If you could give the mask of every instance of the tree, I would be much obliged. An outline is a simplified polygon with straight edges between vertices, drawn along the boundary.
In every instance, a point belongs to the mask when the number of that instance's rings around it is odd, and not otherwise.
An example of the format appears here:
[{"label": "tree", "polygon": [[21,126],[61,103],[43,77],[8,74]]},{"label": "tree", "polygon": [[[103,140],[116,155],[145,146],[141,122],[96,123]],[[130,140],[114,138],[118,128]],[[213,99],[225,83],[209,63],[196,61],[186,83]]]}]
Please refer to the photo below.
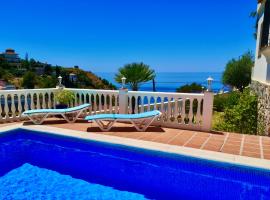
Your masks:
[{"label": "tree", "polygon": [[232,87],[236,87],[239,91],[243,92],[243,89],[250,84],[251,80],[251,73],[253,65],[254,65],[253,56],[251,52],[247,52],[238,59],[233,59],[228,62],[226,66],[226,68],[223,74],[222,81],[223,83]]},{"label": "tree", "polygon": [[51,66],[51,65],[46,64],[44,68],[44,74],[47,75],[52,75],[53,70]]},{"label": "tree", "polygon": [[49,76],[42,76],[44,77],[39,77],[38,82],[37,80],[38,84],[38,87],[41,88],[54,88],[57,84],[57,79],[55,77]]},{"label": "tree", "polygon": [[191,84],[187,84],[182,86],[178,88],[177,87],[177,92],[188,93],[201,93],[203,90],[203,86],[194,82]]},{"label": "tree", "polygon": [[115,80],[119,83],[123,82],[122,81],[121,78],[124,77],[126,78],[126,82],[128,86],[129,85],[132,90],[137,91],[142,83],[148,82],[149,81],[155,78],[155,71],[151,69],[150,68],[149,66],[144,64],[145,63],[130,63],[132,64],[128,64],[121,68],[119,68],[119,72],[115,75]]},{"label": "tree", "polygon": [[25,88],[29,89],[33,89],[37,83],[37,78],[35,73],[31,71],[28,71],[23,77],[22,86]]}]

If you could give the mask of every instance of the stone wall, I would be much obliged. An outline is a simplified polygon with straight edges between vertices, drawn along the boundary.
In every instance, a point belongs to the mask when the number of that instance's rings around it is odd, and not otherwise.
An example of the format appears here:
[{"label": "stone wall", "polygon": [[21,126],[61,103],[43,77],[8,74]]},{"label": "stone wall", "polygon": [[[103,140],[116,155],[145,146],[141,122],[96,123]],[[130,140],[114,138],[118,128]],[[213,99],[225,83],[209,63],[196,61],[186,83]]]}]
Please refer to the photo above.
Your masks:
[{"label": "stone wall", "polygon": [[270,135],[270,85],[266,84],[256,81],[252,80],[251,87],[251,88],[255,93],[258,97],[258,130],[259,134],[268,135]]}]

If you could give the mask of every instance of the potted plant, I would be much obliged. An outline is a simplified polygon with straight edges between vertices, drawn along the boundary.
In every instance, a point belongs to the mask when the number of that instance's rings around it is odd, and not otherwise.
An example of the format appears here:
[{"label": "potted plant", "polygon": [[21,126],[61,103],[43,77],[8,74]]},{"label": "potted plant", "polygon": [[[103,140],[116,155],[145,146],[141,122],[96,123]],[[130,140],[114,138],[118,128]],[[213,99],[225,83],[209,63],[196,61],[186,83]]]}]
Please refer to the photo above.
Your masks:
[{"label": "potted plant", "polygon": [[75,100],[75,96],[74,92],[68,90],[64,90],[64,89],[56,93],[56,96],[55,96],[57,104],[56,105],[56,109],[62,109],[67,108],[69,104]]}]

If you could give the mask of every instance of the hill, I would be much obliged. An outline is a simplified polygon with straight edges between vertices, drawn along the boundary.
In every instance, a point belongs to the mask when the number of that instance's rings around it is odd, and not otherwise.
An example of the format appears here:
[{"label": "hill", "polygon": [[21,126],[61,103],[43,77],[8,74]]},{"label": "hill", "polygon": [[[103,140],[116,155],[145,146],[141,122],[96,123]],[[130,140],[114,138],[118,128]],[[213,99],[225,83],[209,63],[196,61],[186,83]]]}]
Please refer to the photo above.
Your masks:
[{"label": "hill", "polygon": [[0,57],[0,79],[4,81],[8,84],[16,85],[15,86],[17,89],[24,88],[51,88],[56,86],[58,81],[57,77],[61,75],[63,79],[62,83],[67,87],[74,88],[105,89],[116,89],[116,87],[105,79],[99,77],[93,73],[85,71],[76,66],[73,68],[68,68],[61,66],[53,66],[49,64],[33,60],[35,59],[25,60],[21,59],[16,65],[13,63],[9,63],[4,59]]}]

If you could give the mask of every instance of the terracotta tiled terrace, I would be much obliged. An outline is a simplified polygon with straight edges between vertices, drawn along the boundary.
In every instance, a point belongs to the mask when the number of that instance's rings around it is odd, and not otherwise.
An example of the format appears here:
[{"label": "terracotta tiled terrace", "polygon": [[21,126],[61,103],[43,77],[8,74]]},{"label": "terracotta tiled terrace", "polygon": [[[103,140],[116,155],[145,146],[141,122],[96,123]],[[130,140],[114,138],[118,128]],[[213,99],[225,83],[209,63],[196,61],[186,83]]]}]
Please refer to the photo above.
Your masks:
[{"label": "terracotta tiled terrace", "polygon": [[[115,127],[108,132],[103,132],[99,129],[95,123],[90,123],[83,121],[78,122],[69,124],[64,121],[57,119],[50,119],[43,123],[44,125],[67,129],[90,132],[92,133],[109,135],[119,137],[132,138],[132,139],[149,141],[174,145],[187,147],[199,149],[203,150],[207,150],[231,154],[265,159],[270,159],[270,137],[262,136],[245,135],[241,134],[221,132],[212,132],[210,133],[176,129],[155,127],[151,127],[145,132],[138,132],[129,124],[121,123],[115,124]],[[31,126],[31,122],[25,122],[24,125],[27,126]],[[0,124],[0,126],[5,126],[11,124]]]}]

